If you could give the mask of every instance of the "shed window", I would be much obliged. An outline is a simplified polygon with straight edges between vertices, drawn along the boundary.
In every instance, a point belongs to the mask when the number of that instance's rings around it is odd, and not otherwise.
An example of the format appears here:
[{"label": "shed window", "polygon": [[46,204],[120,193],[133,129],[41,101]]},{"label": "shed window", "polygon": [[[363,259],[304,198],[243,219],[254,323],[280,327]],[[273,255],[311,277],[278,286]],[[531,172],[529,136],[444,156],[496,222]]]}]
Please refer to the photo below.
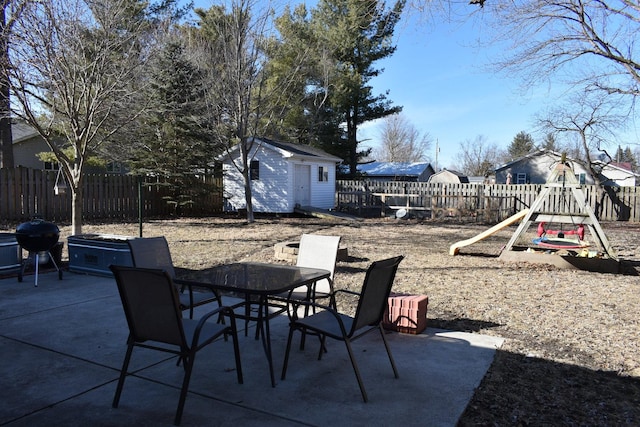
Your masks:
[{"label": "shed window", "polygon": [[516,184],[526,184],[527,182],[527,174],[525,173],[518,173],[516,177]]},{"label": "shed window", "polygon": [[579,184],[583,185],[586,184],[586,173],[580,173],[575,175],[577,180]]},{"label": "shed window", "polygon": [[250,180],[259,180],[259,161],[257,160],[252,160],[250,163]]},{"label": "shed window", "polygon": [[329,181],[328,180],[328,168],[327,168],[323,166],[319,166],[318,171],[318,181],[323,182]]}]

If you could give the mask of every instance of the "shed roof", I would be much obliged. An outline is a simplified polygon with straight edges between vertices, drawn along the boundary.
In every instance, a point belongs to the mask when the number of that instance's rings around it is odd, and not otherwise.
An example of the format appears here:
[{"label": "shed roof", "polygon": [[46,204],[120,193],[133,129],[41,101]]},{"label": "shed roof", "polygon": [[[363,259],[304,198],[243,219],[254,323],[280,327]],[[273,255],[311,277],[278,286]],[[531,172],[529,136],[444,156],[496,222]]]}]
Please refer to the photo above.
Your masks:
[{"label": "shed roof", "polygon": [[[254,140],[256,144],[268,145],[271,148],[279,152],[284,157],[294,157],[296,156],[316,158],[318,160],[334,162],[338,163],[343,161],[342,159],[332,155],[320,149],[307,145],[272,140],[267,138],[260,138],[256,137]],[[239,147],[236,145],[231,151],[237,151]]]},{"label": "shed roof", "polygon": [[461,172],[453,170],[447,169],[442,169],[442,170],[434,174],[429,178],[429,182],[436,182],[444,175],[452,176],[457,177],[460,183],[469,183],[469,180],[467,176]]}]

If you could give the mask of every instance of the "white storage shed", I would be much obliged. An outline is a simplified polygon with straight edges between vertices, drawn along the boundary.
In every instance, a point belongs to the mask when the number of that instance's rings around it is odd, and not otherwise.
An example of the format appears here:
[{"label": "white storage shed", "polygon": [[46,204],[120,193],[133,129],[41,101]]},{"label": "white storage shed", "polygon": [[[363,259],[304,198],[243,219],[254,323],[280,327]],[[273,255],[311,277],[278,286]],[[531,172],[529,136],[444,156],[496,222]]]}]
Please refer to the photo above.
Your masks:
[{"label": "white storage shed", "polygon": [[[343,160],[321,150],[305,145],[274,141],[264,138],[255,138],[249,157],[254,212],[269,213],[293,213],[296,206],[329,209],[335,207],[336,167]],[[238,147],[223,159],[223,180],[225,199],[225,210],[232,211],[246,209],[243,176],[231,162],[240,163],[240,152]]]}]

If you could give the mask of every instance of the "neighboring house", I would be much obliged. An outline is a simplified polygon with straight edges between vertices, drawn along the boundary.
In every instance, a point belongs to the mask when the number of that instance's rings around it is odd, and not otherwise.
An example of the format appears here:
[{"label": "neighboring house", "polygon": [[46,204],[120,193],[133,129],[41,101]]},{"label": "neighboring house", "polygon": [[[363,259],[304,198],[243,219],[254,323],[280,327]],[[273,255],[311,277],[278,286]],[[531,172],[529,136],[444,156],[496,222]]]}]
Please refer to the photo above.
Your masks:
[{"label": "neighboring house", "polygon": [[436,173],[431,176],[428,181],[430,183],[469,183],[468,177],[460,172],[444,169]]},{"label": "neighboring house", "polygon": [[[50,152],[51,150],[45,141],[34,128],[22,121],[14,119],[12,123],[13,152],[14,160],[14,166],[43,170],[58,170],[58,166],[57,162],[42,161],[37,155],[42,152]],[[100,166],[90,165],[85,165],[85,172],[100,173],[124,174],[126,171],[124,166],[117,162],[107,162],[106,169]]]},{"label": "neighboring house", "polygon": [[399,181],[422,182],[426,182],[435,171],[429,162],[371,162],[371,163],[361,164],[357,166],[357,170],[369,180],[380,181]]},{"label": "neighboring house", "polygon": [[601,176],[603,185],[610,186],[636,186],[640,184],[640,175],[632,171],[630,163],[618,163],[613,162],[606,164],[602,167]]},{"label": "neighboring house", "polygon": [[[553,168],[562,158],[562,154],[548,150],[539,150],[501,166],[495,170],[497,184],[545,184]],[[603,184],[613,186],[635,186],[639,176],[633,172],[611,164],[599,162],[602,169],[600,179]],[[595,181],[588,167],[582,161],[566,158],[567,162],[570,164],[577,179],[580,184],[593,185]]]},{"label": "neighboring house", "polygon": [[51,151],[45,140],[41,137],[35,129],[22,121],[14,120],[12,124],[13,150],[14,164],[17,167],[24,167],[34,169],[39,169],[52,170],[57,169],[57,165],[52,162],[44,162],[38,158],[37,154],[41,152],[46,152]]},{"label": "neighboring house", "polygon": [[[274,141],[264,138],[257,138],[249,155],[252,192],[252,203],[254,212],[271,213],[293,213],[296,206],[308,206],[324,209],[332,209],[335,205],[336,165],[343,160],[311,146]],[[225,199],[225,211],[235,211],[246,208],[243,176],[230,161],[239,162],[239,146],[230,152],[231,159],[226,155],[220,158],[223,164],[223,176]]]}]

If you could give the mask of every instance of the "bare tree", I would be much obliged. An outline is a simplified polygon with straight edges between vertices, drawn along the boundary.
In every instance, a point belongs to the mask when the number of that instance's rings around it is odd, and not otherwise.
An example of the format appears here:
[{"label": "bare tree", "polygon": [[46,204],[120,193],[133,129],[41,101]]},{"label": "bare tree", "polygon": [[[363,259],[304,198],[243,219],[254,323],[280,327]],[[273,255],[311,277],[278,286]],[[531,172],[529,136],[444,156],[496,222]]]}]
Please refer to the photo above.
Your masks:
[{"label": "bare tree", "polygon": [[[250,172],[251,159],[259,137],[264,136],[272,126],[275,120],[282,115],[282,106],[287,104],[286,99],[281,99],[291,92],[285,89],[292,79],[282,78],[277,81],[269,81],[268,57],[265,52],[275,33],[272,25],[270,9],[259,10],[257,0],[232,0],[229,12],[222,6],[215,6],[207,10],[195,10],[200,18],[200,49],[207,58],[216,59],[208,62],[210,76],[209,97],[212,118],[218,125],[216,136],[220,141],[233,165],[243,176],[246,208],[248,222],[254,222],[252,187]],[[291,68],[291,77],[298,71],[294,64]],[[236,149],[240,155],[235,161],[232,153]]]},{"label": "bare tree", "polygon": [[[255,0],[233,0],[229,14],[222,6],[212,8],[207,11],[197,10],[201,20],[201,26],[205,29],[208,40],[216,48],[211,52],[218,56],[219,63],[212,81],[211,107],[220,127],[219,137],[233,165],[243,176],[247,217],[248,222],[254,222],[252,188],[250,176],[250,154],[254,146],[257,131],[254,127],[259,119],[260,112],[256,107],[256,97],[260,95],[261,70],[264,64],[264,59],[259,45],[266,25],[266,18],[257,21],[251,15]],[[234,161],[231,152],[238,148],[240,155],[238,161]]]},{"label": "bare tree", "polygon": [[120,129],[137,116],[134,99],[140,87],[139,73],[150,46],[141,46],[139,38],[148,30],[143,4],[135,0],[111,0],[98,3],[79,0],[40,0],[27,3],[14,23],[11,39],[9,78],[11,82],[12,96],[18,103],[12,112],[34,127],[47,143],[55,155],[70,189],[72,202],[72,228],[74,234],[80,234],[82,226],[83,172],[87,158]]},{"label": "bare tree", "polygon": [[575,137],[565,146],[573,151],[574,156],[584,161],[588,167],[597,184],[600,184],[599,179],[602,163],[596,161],[605,158],[605,162],[611,161],[612,157],[607,151],[607,147],[616,140],[614,130],[622,126],[623,117],[617,113],[617,105],[611,97],[603,97],[590,91],[572,98],[568,104],[549,111],[547,115],[539,119],[539,124],[543,129],[556,135],[570,135]]},{"label": "bare tree", "polygon": [[636,115],[635,105],[640,91],[640,46],[637,41],[640,28],[640,5],[637,0],[592,1],[588,0],[474,0],[462,2],[435,0],[413,0],[410,7],[420,16],[435,21],[434,16],[451,20],[475,20],[482,23],[483,33],[476,39],[481,45],[501,43],[504,56],[491,59],[496,69],[521,76],[523,87],[529,89],[544,82],[554,85],[561,82],[578,91],[597,89],[603,99],[617,94],[617,111],[611,110],[615,120],[622,114],[630,116]]},{"label": "bare tree", "polygon": [[432,139],[428,133],[421,134],[408,120],[401,112],[384,118],[381,125],[380,137],[381,143],[379,148],[374,149],[373,156],[377,161],[394,162],[412,162],[423,161],[427,159],[427,150],[429,149]]},{"label": "bare tree", "polygon": [[496,18],[495,27],[503,40],[509,40],[514,53],[501,62],[502,66],[524,72],[532,80],[538,80],[542,77],[557,77],[564,75],[569,82],[580,87],[597,87],[606,94],[617,93],[635,96],[640,95],[640,52],[636,44],[638,31],[640,27],[640,6],[636,0],[591,1],[585,0],[530,0],[523,2],[500,1],[489,5]]},{"label": "bare tree", "polygon": [[538,83],[543,79],[565,78],[568,82],[582,88],[590,86],[599,88],[606,93],[617,93],[635,96],[640,95],[640,52],[637,42],[640,23],[640,6],[636,0],[591,1],[587,0],[527,0],[516,2],[509,0],[473,0],[469,2],[460,2],[437,0],[412,0],[409,10],[414,10],[419,16],[431,19],[434,13],[447,19],[460,20],[477,19],[490,27],[493,31],[484,31],[482,43],[502,42],[506,44],[505,57],[495,59],[497,65],[510,71],[520,71],[529,83]]},{"label": "bare tree", "polygon": [[479,135],[473,140],[467,140],[460,144],[460,151],[458,157],[458,161],[462,172],[470,176],[485,176],[495,170],[496,166],[496,162],[499,157],[499,149],[495,143],[489,143],[484,135]]}]

